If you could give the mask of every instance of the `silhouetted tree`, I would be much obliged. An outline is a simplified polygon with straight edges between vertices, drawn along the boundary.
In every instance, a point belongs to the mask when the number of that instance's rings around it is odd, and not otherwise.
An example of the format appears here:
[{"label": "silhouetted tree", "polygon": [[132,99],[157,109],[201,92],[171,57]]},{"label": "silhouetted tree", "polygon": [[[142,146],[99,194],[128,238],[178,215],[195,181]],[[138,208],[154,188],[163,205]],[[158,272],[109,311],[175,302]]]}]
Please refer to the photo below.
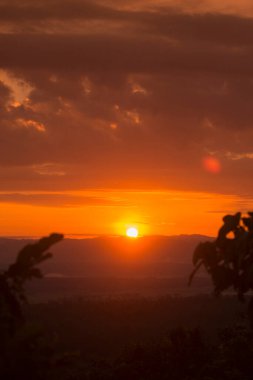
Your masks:
[{"label": "silhouetted tree", "polygon": [[[248,216],[242,217],[241,213],[239,212],[234,215],[226,215],[223,219],[224,223],[220,229],[217,238],[212,242],[204,242],[199,244],[196,248],[193,254],[193,263],[195,267],[189,279],[190,285],[194,276],[202,265],[211,277],[214,287],[214,293],[217,297],[224,291],[232,287],[236,292],[240,301],[244,301],[246,293],[253,289],[253,212],[248,212]],[[253,297],[249,304],[249,314],[251,326],[253,327]]]},{"label": "silhouetted tree", "polygon": [[25,246],[18,254],[15,262],[9,266],[9,268],[4,272],[0,274],[0,310],[1,326],[4,322],[6,334],[13,334],[23,321],[23,304],[27,301],[24,289],[24,284],[30,279],[43,277],[41,270],[36,266],[51,257],[53,257],[51,253],[47,252],[52,245],[62,240],[63,235],[57,234],[53,234],[48,237],[44,237],[36,243]]},{"label": "silhouetted tree", "polygon": [[24,306],[27,301],[24,286],[27,281],[36,278],[44,277],[38,265],[52,256],[48,251],[51,246],[63,239],[63,235],[59,234],[53,234],[32,244],[26,245],[18,254],[16,260],[7,270],[0,274],[0,378],[7,380],[14,380],[22,378],[29,379],[42,379],[49,378],[56,370],[59,363],[63,360],[63,356],[55,355],[52,337],[49,337],[33,325],[27,324],[24,315]]}]

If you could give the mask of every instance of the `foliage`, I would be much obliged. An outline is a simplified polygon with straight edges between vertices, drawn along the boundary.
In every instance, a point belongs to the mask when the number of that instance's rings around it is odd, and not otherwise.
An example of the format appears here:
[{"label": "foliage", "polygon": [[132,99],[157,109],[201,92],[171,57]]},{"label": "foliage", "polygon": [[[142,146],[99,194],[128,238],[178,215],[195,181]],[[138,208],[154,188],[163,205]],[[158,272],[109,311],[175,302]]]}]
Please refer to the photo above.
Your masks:
[{"label": "foliage", "polygon": [[92,363],[87,367],[85,379],[90,380],[145,380],[164,380],[168,379],[175,380],[252,380],[253,365],[252,361],[253,347],[252,335],[248,330],[241,326],[229,327],[220,331],[218,342],[214,345],[206,342],[200,330],[196,329],[189,330],[182,328],[175,329],[161,339],[147,344],[140,343],[130,347],[111,363],[103,361],[96,361]]},{"label": "foliage", "polygon": [[48,237],[43,238],[36,243],[25,246],[18,254],[15,262],[9,266],[9,268],[4,272],[0,274],[0,311],[1,331],[4,327],[7,334],[11,335],[15,333],[17,328],[24,322],[23,309],[22,311],[23,305],[26,301],[24,286],[27,281],[35,278],[39,278],[43,277],[41,270],[36,266],[38,265],[52,256],[52,253],[47,252],[50,246],[62,240],[63,236],[59,234],[53,234]]},{"label": "foliage", "polygon": [[13,380],[23,378],[28,379],[37,379],[54,378],[54,374],[60,372],[68,361],[69,357],[65,357],[56,353],[54,349],[54,339],[41,331],[39,327],[27,323],[24,314],[24,306],[27,302],[24,287],[26,282],[34,278],[39,278],[43,277],[42,273],[38,265],[52,256],[47,250],[54,244],[62,240],[63,236],[59,234],[53,234],[48,237],[43,238],[36,243],[25,246],[18,254],[15,262],[4,272],[0,274],[0,377],[6,380]]},{"label": "foliage", "polygon": [[[204,242],[199,244],[196,248],[193,254],[193,263],[195,267],[189,279],[189,285],[199,268],[203,265],[207,272],[211,277],[214,287],[214,293],[217,297],[224,291],[232,287],[237,293],[239,300],[244,301],[244,297],[246,293],[253,289],[253,213],[249,212],[247,217],[243,217],[239,212],[234,215],[226,215],[223,219],[224,223],[220,229],[217,238],[212,242]],[[253,300],[249,305],[250,318],[253,326]]]},{"label": "foliage", "polygon": [[[225,297],[221,300],[208,296],[187,296],[141,297],[136,295],[131,297],[127,296],[117,297],[92,297],[88,298],[74,297],[32,304],[26,310],[28,320],[32,322],[40,320],[47,332],[52,334],[56,331],[59,338],[57,344],[59,350],[79,351],[82,358],[90,360],[99,357],[111,360],[125,346],[132,345],[138,342],[144,343],[150,341],[162,339],[172,329],[182,326],[187,329],[194,329],[197,325],[209,338],[215,339],[217,328],[222,328],[238,319],[244,321],[245,305],[237,303],[236,297]],[[70,289],[72,285],[72,279],[64,285]],[[80,287],[86,285],[80,282]]]}]

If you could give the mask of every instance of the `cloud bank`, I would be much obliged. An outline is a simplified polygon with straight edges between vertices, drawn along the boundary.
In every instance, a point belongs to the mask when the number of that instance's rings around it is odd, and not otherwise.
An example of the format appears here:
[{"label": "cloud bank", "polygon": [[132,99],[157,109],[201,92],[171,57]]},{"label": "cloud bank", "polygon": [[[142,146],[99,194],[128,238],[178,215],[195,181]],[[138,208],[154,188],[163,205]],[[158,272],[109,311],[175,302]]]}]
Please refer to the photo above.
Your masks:
[{"label": "cloud bank", "polygon": [[[250,2],[226,1],[222,6],[216,1],[189,2],[153,1],[118,1],[55,1],[0,1],[0,159],[1,191],[42,190],[56,191],[93,188],[159,188],[243,194],[251,192],[253,161],[252,131],[253,113],[252,101],[253,97],[253,21]],[[219,169],[215,173],[207,169],[203,163],[210,158],[219,162]]]}]

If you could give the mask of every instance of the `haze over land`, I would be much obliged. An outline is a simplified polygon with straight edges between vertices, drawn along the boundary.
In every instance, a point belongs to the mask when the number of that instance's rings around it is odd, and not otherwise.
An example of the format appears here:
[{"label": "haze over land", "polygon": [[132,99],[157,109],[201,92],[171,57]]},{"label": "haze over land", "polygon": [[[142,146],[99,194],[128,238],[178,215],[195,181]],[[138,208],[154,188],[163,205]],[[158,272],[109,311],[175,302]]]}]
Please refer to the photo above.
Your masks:
[{"label": "haze over land", "polygon": [[[186,236],[164,237],[155,236],[145,237],[134,240],[124,237],[107,237],[84,239],[66,239],[53,248],[53,258],[44,263],[43,270],[47,276],[58,276],[83,277],[87,276],[91,277],[102,276],[126,276],[135,277],[156,276],[175,277],[189,275],[189,272],[192,268],[192,254],[197,244],[201,241],[207,241],[207,237],[195,235],[197,236]],[[18,251],[26,244],[34,242],[26,239],[10,239],[0,238],[0,267],[6,266],[14,260]]]},{"label": "haze over land", "polygon": [[[84,295],[90,297],[96,295],[110,296],[124,294],[145,296],[149,295],[174,294],[188,294],[211,293],[210,282],[202,271],[190,289],[187,285],[189,276],[192,270],[192,253],[198,243],[211,239],[204,236],[195,236],[176,236],[172,237],[152,236],[132,240],[125,237],[105,237],[85,239],[66,239],[52,248],[53,258],[43,263],[42,270],[46,277],[41,281],[33,281],[29,286],[33,296],[36,300],[78,295]],[[8,239],[0,238],[0,269],[6,268],[14,259],[17,252],[25,245],[34,241],[21,239]]]}]

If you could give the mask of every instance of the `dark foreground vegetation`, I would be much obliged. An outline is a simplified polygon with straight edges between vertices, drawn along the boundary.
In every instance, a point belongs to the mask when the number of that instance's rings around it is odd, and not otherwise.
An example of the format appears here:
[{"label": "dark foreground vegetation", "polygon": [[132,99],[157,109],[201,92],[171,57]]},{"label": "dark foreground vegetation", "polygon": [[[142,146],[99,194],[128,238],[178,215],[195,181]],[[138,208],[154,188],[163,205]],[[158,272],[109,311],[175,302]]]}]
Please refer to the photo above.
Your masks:
[{"label": "dark foreground vegetation", "polygon": [[[252,285],[251,274],[253,250],[253,214],[241,220],[241,214],[227,216],[215,242],[198,247],[193,258],[195,269],[190,281],[200,266],[204,265],[214,284],[214,292],[216,296],[232,286],[244,304],[237,303],[235,297],[214,298],[201,296],[197,297],[123,298],[103,298],[95,299],[75,298],[41,304],[27,305],[26,300],[25,282],[30,279],[43,276],[37,265],[50,257],[48,250],[51,245],[62,239],[62,235],[54,234],[22,249],[14,263],[0,275],[0,378],[7,380],[28,379],[45,380],[50,379],[75,380],[166,380],[251,380],[253,371],[253,335],[246,307]],[[229,232],[235,233],[232,239],[226,237]]]},{"label": "dark foreground vegetation", "polygon": [[84,379],[88,380],[149,379],[251,379],[253,368],[252,362],[253,342],[247,319],[245,306],[238,303],[235,297],[214,298],[205,296],[196,297],[128,298],[113,298],[87,299],[75,298],[30,305],[24,307],[24,322],[18,326],[15,332],[9,336],[5,343],[1,340],[1,378],[13,380],[20,379]]},{"label": "dark foreground vegetation", "polygon": [[[228,289],[233,288],[237,294],[239,301],[245,302],[245,295],[253,291],[253,212],[248,212],[248,215],[243,217],[240,212],[233,215],[225,215],[223,219],[223,225],[219,230],[217,238],[211,242],[209,241],[199,244],[196,248],[193,255],[193,263],[195,267],[189,279],[189,284],[191,284],[193,278],[201,266],[203,266],[212,279],[214,291],[214,295],[218,296]],[[253,297],[251,297],[248,309],[248,314],[252,329],[253,327]]]},{"label": "dark foreground vegetation", "polygon": [[78,351],[83,359],[92,360],[97,358],[110,360],[114,358],[126,347],[141,343],[146,344],[157,341],[168,336],[171,330],[183,327],[188,331],[196,329],[200,329],[204,339],[212,344],[216,344],[218,340],[218,331],[224,328],[238,324],[246,327],[248,322],[246,316],[246,305],[242,305],[237,302],[236,297],[229,296],[217,299],[210,296],[180,297],[167,296],[163,297],[135,297],[99,298],[72,298],[44,303],[29,305],[26,309],[27,320],[34,324],[38,324],[52,336],[57,336],[56,347],[65,351]]},{"label": "dark foreground vegetation", "polygon": [[175,379],[181,380],[192,379],[252,379],[253,363],[252,364],[253,346],[252,334],[248,326],[245,306],[238,303],[235,297],[214,298],[205,296],[183,298],[177,297],[147,298],[88,299],[75,298],[25,306],[25,315],[26,321],[9,340],[1,367],[1,378],[14,380],[21,379],[82,379],[86,380]]}]

